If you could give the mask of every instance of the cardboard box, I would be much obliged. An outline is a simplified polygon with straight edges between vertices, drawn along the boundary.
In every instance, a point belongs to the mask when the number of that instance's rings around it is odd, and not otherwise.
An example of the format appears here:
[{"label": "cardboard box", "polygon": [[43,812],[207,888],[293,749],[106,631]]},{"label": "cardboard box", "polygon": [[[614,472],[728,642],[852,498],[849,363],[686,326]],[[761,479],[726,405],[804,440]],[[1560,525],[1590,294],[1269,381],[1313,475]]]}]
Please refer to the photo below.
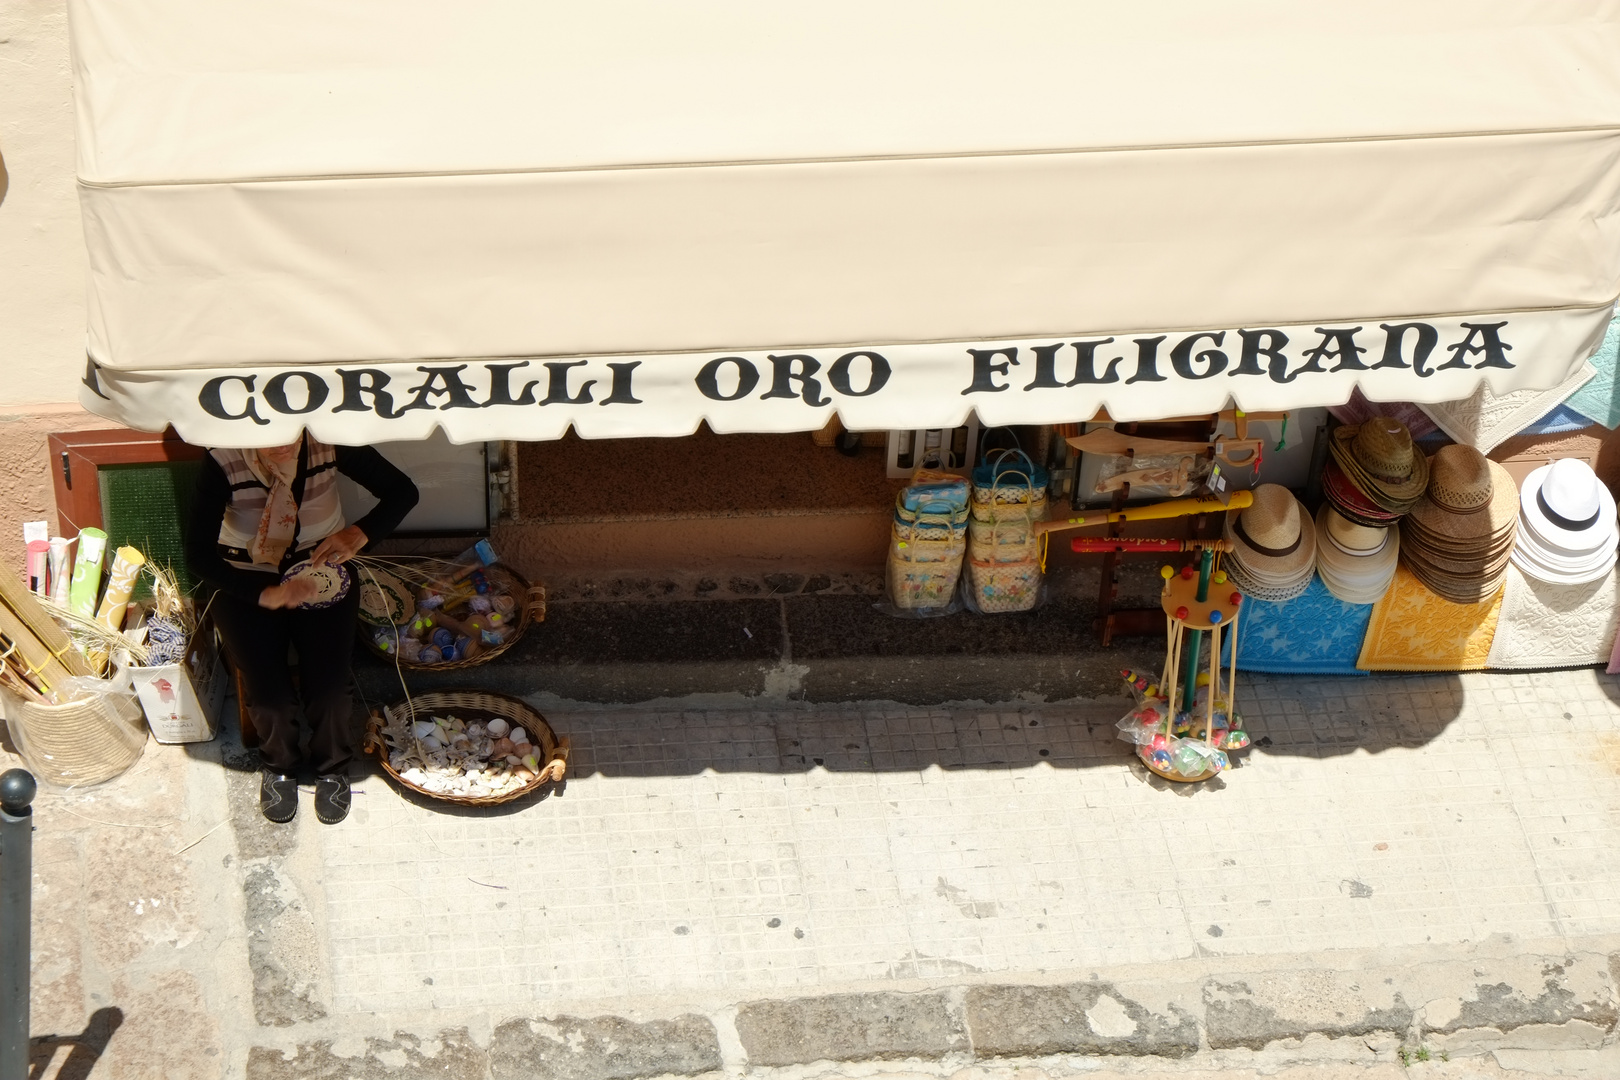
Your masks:
[{"label": "cardboard box", "polygon": [[208,626],[193,635],[185,663],[130,668],[134,686],[154,739],[160,743],[171,744],[211,741],[215,736],[227,689],[227,678],[221,653],[215,641],[212,627]]},{"label": "cardboard box", "polygon": [[1529,473],[1558,459],[1576,458],[1589,464],[1612,489],[1617,479],[1612,463],[1603,460],[1614,455],[1606,453],[1613,434],[1600,426],[1576,431],[1541,435],[1519,435],[1505,441],[1491,452],[1489,457],[1503,466],[1521,488]]}]

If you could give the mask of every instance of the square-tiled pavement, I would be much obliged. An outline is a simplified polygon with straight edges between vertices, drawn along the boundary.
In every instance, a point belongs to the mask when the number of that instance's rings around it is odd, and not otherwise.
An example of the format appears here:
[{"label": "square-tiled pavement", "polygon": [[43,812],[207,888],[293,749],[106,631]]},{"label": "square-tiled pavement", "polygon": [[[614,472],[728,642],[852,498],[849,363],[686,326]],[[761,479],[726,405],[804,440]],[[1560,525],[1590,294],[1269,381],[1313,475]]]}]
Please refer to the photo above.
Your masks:
[{"label": "square-tiled pavement", "polygon": [[1171,785],[1146,775],[1114,733],[1123,700],[1018,708],[844,707],[714,711],[583,710],[549,717],[574,743],[571,777],[563,793],[494,811],[453,811],[400,797],[379,776],[366,780],[349,823],[322,834],[332,969],[339,1010],[478,1005],[681,991],[804,989],[882,979],[1067,971],[1193,956],[1476,941],[1496,933],[1540,938],[1620,932],[1620,683],[1590,670],[1551,673],[1351,678],[1241,678],[1238,705],[1257,744],[1237,769],[1206,785]]}]

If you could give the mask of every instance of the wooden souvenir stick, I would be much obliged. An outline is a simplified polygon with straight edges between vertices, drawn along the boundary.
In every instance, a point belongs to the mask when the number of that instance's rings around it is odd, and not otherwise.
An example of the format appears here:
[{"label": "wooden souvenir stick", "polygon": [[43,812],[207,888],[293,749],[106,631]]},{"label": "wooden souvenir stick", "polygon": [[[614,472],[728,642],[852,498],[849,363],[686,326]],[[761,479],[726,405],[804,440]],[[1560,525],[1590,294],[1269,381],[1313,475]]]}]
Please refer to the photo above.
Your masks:
[{"label": "wooden souvenir stick", "polygon": [[1229,551],[1233,545],[1228,540],[1186,540],[1139,538],[1085,537],[1070,538],[1071,550],[1080,553],[1105,553],[1110,551],[1126,553],[1152,553],[1156,552],[1173,553],[1208,550],[1219,552]]},{"label": "wooden souvenir stick", "polygon": [[1106,455],[1122,455],[1133,452],[1140,456],[1182,454],[1200,455],[1210,451],[1212,444],[1208,441],[1177,441],[1125,435],[1112,429],[1101,429],[1066,439],[1067,445],[1083,452]]},{"label": "wooden souvenir stick", "polygon": [[1245,509],[1253,504],[1253,493],[1249,491],[1235,491],[1225,501],[1213,495],[1191,497],[1113,511],[1101,510],[1069,517],[1036,523],[1034,527],[1037,533],[1099,525],[1117,521],[1165,520],[1201,513],[1221,512]]},{"label": "wooden souvenir stick", "polygon": [[1206,696],[1206,747],[1213,748],[1213,733],[1214,729],[1213,718],[1215,695],[1218,688],[1219,650],[1222,626],[1217,622],[1210,631],[1210,667],[1211,679],[1209,691]]},{"label": "wooden souvenir stick", "polygon": [[1241,616],[1242,604],[1233,613],[1231,623],[1232,641],[1227,695],[1228,715],[1228,730],[1234,730],[1237,726],[1237,717],[1235,707],[1235,677],[1237,653],[1239,640],[1236,632],[1238,621]]}]

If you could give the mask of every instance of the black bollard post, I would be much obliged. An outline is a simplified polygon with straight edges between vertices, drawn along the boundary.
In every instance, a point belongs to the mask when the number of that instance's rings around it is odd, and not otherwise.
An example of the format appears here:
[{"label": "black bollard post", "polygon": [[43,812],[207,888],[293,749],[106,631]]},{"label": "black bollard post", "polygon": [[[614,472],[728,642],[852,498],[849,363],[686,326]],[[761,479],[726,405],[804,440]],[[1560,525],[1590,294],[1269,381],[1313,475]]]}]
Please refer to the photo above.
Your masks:
[{"label": "black bollard post", "polygon": [[26,770],[13,769],[0,776],[0,1080],[26,1080],[29,1066],[30,982],[32,801],[37,789],[35,778]]}]

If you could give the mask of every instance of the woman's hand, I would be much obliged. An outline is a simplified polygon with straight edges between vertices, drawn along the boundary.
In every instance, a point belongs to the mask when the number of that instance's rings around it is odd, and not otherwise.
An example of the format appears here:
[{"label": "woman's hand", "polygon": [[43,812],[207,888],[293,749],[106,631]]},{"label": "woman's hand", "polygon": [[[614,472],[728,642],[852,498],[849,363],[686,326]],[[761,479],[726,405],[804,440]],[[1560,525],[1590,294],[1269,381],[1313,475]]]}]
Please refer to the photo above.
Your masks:
[{"label": "woman's hand", "polygon": [[303,578],[295,578],[281,584],[265,588],[261,593],[258,601],[260,606],[271,610],[297,607],[316,599],[317,587],[313,581]]},{"label": "woman's hand", "polygon": [[348,561],[360,552],[368,542],[366,535],[358,526],[351,525],[325,538],[316,548],[311,558],[312,563],[338,565]]}]

